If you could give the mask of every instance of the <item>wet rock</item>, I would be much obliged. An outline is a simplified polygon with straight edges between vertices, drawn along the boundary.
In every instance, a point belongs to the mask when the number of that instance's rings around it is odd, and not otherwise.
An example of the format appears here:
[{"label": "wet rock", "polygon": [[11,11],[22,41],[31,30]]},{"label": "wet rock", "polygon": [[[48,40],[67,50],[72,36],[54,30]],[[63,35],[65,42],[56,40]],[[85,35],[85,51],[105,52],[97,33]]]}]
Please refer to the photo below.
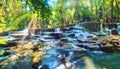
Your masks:
[{"label": "wet rock", "polygon": [[10,47],[17,46],[17,43],[12,41],[11,41],[6,44],[0,44],[0,47]]},{"label": "wet rock", "polygon": [[45,39],[39,39],[39,41],[43,43],[44,42],[46,42]]},{"label": "wet rock", "polygon": [[29,30],[27,29],[23,29],[25,30],[17,31],[12,31],[8,34],[10,35],[17,38],[21,38],[25,37],[28,38],[29,36]]},{"label": "wet rock", "polygon": [[32,69],[38,69],[40,65],[40,63],[36,63],[32,64]]},{"label": "wet rock", "polygon": [[96,46],[90,46],[85,48],[88,49],[92,51],[96,51],[100,49]]},{"label": "wet rock", "polygon": [[76,46],[80,47],[84,47],[85,46],[81,43],[77,44]]},{"label": "wet rock", "polygon": [[93,36],[87,36],[88,40],[89,39],[93,38]]},{"label": "wet rock", "polygon": [[113,45],[111,44],[105,43],[107,42],[102,42],[100,46],[100,49],[105,52],[112,53],[116,50],[115,49]]},{"label": "wet rock", "polygon": [[106,38],[113,40],[115,39],[119,40],[120,36],[116,35],[110,35],[110,36]]},{"label": "wet rock", "polygon": [[66,44],[64,42],[60,41],[56,44],[58,44],[58,46],[64,46]]},{"label": "wet rock", "polygon": [[60,41],[64,42],[68,42],[68,39],[61,39]]},{"label": "wet rock", "polygon": [[111,53],[115,52],[115,50],[113,46],[112,47],[106,46],[101,46],[100,49],[104,52]]},{"label": "wet rock", "polygon": [[0,36],[4,36],[9,34],[9,32],[2,32],[4,33],[0,33]]},{"label": "wet rock", "polygon": [[45,37],[45,39],[54,39],[54,37],[53,37],[47,36],[49,37]]},{"label": "wet rock", "polygon": [[52,30],[52,28],[50,29],[43,29],[44,32],[54,32],[55,31],[54,27]]},{"label": "wet rock", "polygon": [[0,48],[0,55],[4,55],[3,54],[5,51],[5,49]]},{"label": "wet rock", "polygon": [[71,34],[67,36],[70,37],[74,38],[75,36],[75,34]]},{"label": "wet rock", "polygon": [[76,40],[80,43],[89,43],[89,41],[80,39]]},{"label": "wet rock", "polygon": [[52,33],[49,35],[54,37],[54,39],[58,39],[62,38],[62,33]]},{"label": "wet rock", "polygon": [[99,50],[99,45],[95,43],[94,43],[89,44],[91,43],[87,44],[89,43],[85,44],[80,43],[82,44],[79,43],[77,46],[87,49],[92,51],[96,51]]},{"label": "wet rock", "polygon": [[63,28],[62,31],[70,31],[72,29],[69,27],[65,28]]},{"label": "wet rock", "polygon": [[11,41],[7,43],[9,44],[7,45],[12,46],[17,46],[17,43],[13,41]]},{"label": "wet rock", "polygon": [[38,47],[35,47],[31,50],[36,51],[40,50],[39,49]]},{"label": "wet rock", "polygon": [[68,29],[73,30],[75,28],[72,26]]},{"label": "wet rock", "polygon": [[34,39],[40,38],[40,35],[36,35],[31,38]]},{"label": "wet rock", "polygon": [[7,56],[11,54],[10,52],[5,52],[4,51],[3,56]]},{"label": "wet rock", "polygon": [[[103,41],[103,42],[101,42],[100,49],[105,52],[108,52],[108,53],[113,53],[113,52],[120,52],[120,43],[119,43],[120,41],[116,37],[113,37],[113,38],[112,37],[110,41]],[[115,38],[113,39],[113,38]]]},{"label": "wet rock", "polygon": [[99,41],[95,40],[86,40],[90,43],[97,43]]},{"label": "wet rock", "polygon": [[112,35],[118,35],[118,33],[116,29],[115,29],[111,31]]},{"label": "wet rock", "polygon": [[119,40],[116,39],[112,39],[110,42],[110,44],[117,45],[119,45],[120,44]]}]

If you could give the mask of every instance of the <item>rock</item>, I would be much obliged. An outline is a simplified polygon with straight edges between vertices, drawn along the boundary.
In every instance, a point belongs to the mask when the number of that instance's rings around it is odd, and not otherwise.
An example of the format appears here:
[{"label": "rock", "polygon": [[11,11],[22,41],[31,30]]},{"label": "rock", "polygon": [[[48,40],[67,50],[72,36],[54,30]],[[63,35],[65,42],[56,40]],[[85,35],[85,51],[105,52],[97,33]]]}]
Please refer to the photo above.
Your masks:
[{"label": "rock", "polygon": [[75,34],[71,34],[67,36],[70,37],[74,38],[75,36]]},{"label": "rock", "polygon": [[63,28],[62,31],[70,31],[71,30],[70,27],[66,27],[68,28]]},{"label": "rock", "polygon": [[77,44],[76,46],[80,47],[84,47],[85,46],[81,43]]},{"label": "rock", "polygon": [[85,48],[88,49],[92,51],[96,51],[100,49],[99,48],[95,46],[90,46]]},{"label": "rock", "polygon": [[115,39],[114,39],[110,41],[110,44],[119,45],[120,44],[119,40]]},{"label": "rock", "polygon": [[68,42],[68,39],[61,39],[60,41],[64,42]]},{"label": "rock", "polygon": [[43,29],[44,32],[54,32],[56,30],[53,28],[54,29],[50,28],[48,29]]},{"label": "rock", "polygon": [[17,43],[13,41],[11,41],[7,43],[9,44],[7,45],[12,46],[17,46]]},{"label": "rock", "polygon": [[107,38],[114,39],[119,39],[120,37],[120,36],[116,35],[111,35]]},{"label": "rock", "polygon": [[102,44],[101,42],[100,49],[100,50],[104,51],[102,52],[112,53],[116,50],[115,49],[113,45],[111,44],[110,44],[103,42]]},{"label": "rock", "polygon": [[76,45],[78,46],[92,51],[96,51],[99,50],[99,45],[95,43],[96,44],[93,43],[89,44],[91,43],[87,44],[81,44],[83,43]]},{"label": "rock", "polygon": [[90,43],[97,43],[99,41],[95,40],[86,40]]},{"label": "rock", "polygon": [[15,55],[12,56],[8,59],[11,61],[13,61],[19,59],[19,57]]},{"label": "rock", "polygon": [[36,51],[40,50],[39,49],[38,47],[35,47],[31,50]]},{"label": "rock", "polygon": [[0,36],[10,35],[9,34],[9,32],[3,32],[1,33],[0,31]]},{"label": "rock", "polygon": [[70,30],[73,30],[74,28],[74,26],[72,26],[71,25]]},{"label": "rock", "polygon": [[34,63],[36,63],[40,61],[40,57],[34,57],[32,61]]},{"label": "rock", "polygon": [[33,69],[38,69],[40,64],[38,63],[33,63],[32,66]]},{"label": "rock", "polygon": [[17,38],[22,38],[24,37],[28,38],[29,34],[29,30],[27,29],[23,29],[25,30],[17,31],[12,31],[8,34],[10,35]]},{"label": "rock", "polygon": [[10,52],[5,52],[4,51],[3,56],[7,56],[11,54]]},{"label": "rock", "polygon": [[54,39],[58,39],[62,38],[62,33],[52,33],[49,35],[54,37]]},{"label": "rock", "polygon": [[59,41],[57,44],[60,46],[64,46],[65,44],[65,42]]},{"label": "rock", "polygon": [[111,31],[112,35],[118,35],[118,33],[116,29],[115,29]]},{"label": "rock", "polygon": [[120,42],[117,38],[116,36],[112,36],[111,40],[109,41],[105,41],[101,42],[100,49],[105,52],[111,53],[116,52],[120,52],[120,43],[118,42]]},{"label": "rock", "polygon": [[17,46],[17,43],[12,41],[9,42],[5,44],[0,44],[0,47],[10,47]]},{"label": "rock", "polygon": [[46,65],[44,65],[40,68],[38,69],[48,69],[50,68]]},{"label": "rock", "polygon": [[84,40],[81,39],[76,40],[80,43],[90,43],[88,41],[83,39]]}]

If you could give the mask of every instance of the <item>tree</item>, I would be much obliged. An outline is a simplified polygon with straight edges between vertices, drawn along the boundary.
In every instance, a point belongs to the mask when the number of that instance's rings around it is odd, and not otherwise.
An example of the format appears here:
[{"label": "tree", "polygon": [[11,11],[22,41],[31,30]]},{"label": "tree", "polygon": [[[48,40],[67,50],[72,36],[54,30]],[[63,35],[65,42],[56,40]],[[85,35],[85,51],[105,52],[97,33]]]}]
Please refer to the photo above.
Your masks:
[{"label": "tree", "polygon": [[111,5],[111,9],[110,18],[110,22],[113,22],[113,12],[114,8],[113,10],[113,4],[114,0],[111,0],[110,5]]}]

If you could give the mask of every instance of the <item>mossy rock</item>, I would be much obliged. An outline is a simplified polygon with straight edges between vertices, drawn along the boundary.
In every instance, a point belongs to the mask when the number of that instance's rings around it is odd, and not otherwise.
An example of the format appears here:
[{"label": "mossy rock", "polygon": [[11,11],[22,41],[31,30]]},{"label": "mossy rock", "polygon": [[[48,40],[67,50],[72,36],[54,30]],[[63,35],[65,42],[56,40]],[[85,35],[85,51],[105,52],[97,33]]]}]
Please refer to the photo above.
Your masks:
[{"label": "mossy rock", "polygon": [[0,55],[4,55],[3,54],[5,51],[6,50],[0,49]]},{"label": "mossy rock", "polygon": [[7,44],[9,42],[2,37],[4,36],[0,36],[0,44],[2,45],[3,44]]}]

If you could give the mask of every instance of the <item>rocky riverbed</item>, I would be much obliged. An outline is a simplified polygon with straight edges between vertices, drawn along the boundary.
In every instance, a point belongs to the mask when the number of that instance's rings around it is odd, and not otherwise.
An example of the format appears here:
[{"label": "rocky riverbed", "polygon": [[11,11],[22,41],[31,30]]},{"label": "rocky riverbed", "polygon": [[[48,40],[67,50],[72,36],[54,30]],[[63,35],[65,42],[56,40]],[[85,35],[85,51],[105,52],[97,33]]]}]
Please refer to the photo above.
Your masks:
[{"label": "rocky riverbed", "polygon": [[[25,40],[23,45],[19,44],[12,46],[6,46],[0,45],[0,68],[3,69],[106,69],[108,68],[115,69],[116,67],[109,63],[109,59],[111,61],[111,59],[114,58],[113,60],[116,60],[117,58],[115,59],[115,56],[113,56],[114,53],[118,53],[116,54],[119,55],[120,47],[120,42],[119,38],[120,38],[118,35],[97,36],[97,35],[92,34],[85,30],[86,29],[79,24],[75,24],[75,25],[64,28],[63,31],[59,28],[53,29],[47,29],[43,31],[45,32],[39,32],[29,40]],[[100,60],[103,60],[103,58],[105,59],[107,58],[106,64],[102,65],[101,63],[104,63],[104,61],[100,63],[99,64]],[[113,61],[112,62],[113,62],[117,64],[117,61]],[[105,56],[105,57],[101,57],[101,56]],[[112,65],[111,66],[111,67],[108,66]]]}]

